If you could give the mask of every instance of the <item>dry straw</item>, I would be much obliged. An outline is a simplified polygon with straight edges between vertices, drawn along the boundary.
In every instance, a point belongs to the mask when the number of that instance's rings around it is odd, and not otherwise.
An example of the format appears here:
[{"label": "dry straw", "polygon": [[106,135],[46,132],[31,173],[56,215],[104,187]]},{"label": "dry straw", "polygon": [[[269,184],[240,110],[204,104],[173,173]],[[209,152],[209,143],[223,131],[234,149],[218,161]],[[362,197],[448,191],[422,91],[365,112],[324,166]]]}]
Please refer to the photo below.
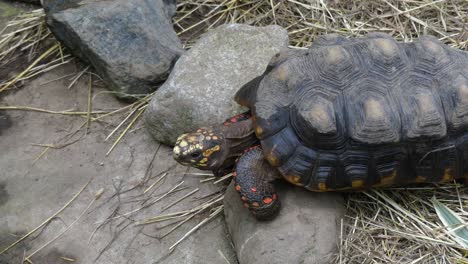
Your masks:
[{"label": "dry straw", "polygon": [[[258,26],[279,25],[288,30],[291,48],[308,48],[319,35],[336,33],[349,37],[364,35],[370,32],[386,32],[401,41],[411,41],[424,34],[431,34],[450,46],[468,51],[468,2],[464,0],[371,0],[358,1],[328,0],[179,0],[174,25],[186,48],[190,48],[202,33],[224,23],[243,23]],[[341,238],[336,263],[468,263],[463,235],[467,234],[467,189],[453,184],[442,188],[432,187],[379,191],[351,194],[347,195],[347,213],[341,224]],[[0,93],[20,86],[24,81],[69,62],[74,58],[53,38],[45,23],[43,10],[37,10],[20,16],[9,24],[0,34]],[[12,106],[1,109],[8,110],[18,109],[58,114],[76,115],[90,122],[99,121],[120,114],[122,118],[108,138],[121,131],[110,152],[126,134],[144,110],[151,96],[147,96],[129,106],[104,113],[91,111],[90,101],[83,112],[54,111],[26,106],[18,107]],[[210,214],[178,241],[174,246],[222,211],[220,195],[203,204],[184,211],[157,216],[143,220],[138,224],[147,224],[174,219],[180,220],[175,229],[206,210],[211,210]],[[89,69],[85,68],[70,78],[69,88]],[[5,74],[5,69],[21,64],[15,74]],[[187,193],[180,201],[193,193]]]}]

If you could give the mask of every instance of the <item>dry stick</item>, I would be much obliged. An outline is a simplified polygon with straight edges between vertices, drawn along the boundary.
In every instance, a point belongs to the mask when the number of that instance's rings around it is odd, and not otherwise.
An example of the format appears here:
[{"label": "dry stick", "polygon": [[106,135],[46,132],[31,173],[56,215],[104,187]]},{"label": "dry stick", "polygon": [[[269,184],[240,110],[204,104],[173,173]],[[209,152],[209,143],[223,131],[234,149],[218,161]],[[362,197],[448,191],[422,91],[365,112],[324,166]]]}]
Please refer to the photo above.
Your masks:
[{"label": "dry stick", "polygon": [[218,252],[221,256],[226,262],[226,263],[230,264],[229,260],[227,259],[225,255],[224,255],[220,249],[217,250]]},{"label": "dry stick", "polygon": [[154,187],[157,184],[169,174],[167,172],[165,173],[160,177],[152,184],[146,189],[144,190],[143,194],[144,194]]},{"label": "dry stick", "polygon": [[[161,236],[160,238],[163,238],[167,236],[177,229],[178,228],[190,220],[197,215],[203,211],[207,209],[208,208],[203,208],[193,213],[173,227],[168,231]],[[171,217],[166,220],[169,220],[178,218],[180,217]]]},{"label": "dry stick", "polygon": [[203,183],[214,180],[218,177],[211,177],[204,179],[200,180],[200,183]]},{"label": "dry stick", "polygon": [[[89,85],[88,94],[87,111],[87,118],[86,133],[84,134],[88,134],[89,132],[90,127],[91,123],[91,112],[92,104],[91,106],[92,99],[91,101],[92,89],[92,76],[90,73],[89,78]],[[89,67],[88,65],[87,69]]]},{"label": "dry stick", "polygon": [[36,158],[33,162],[33,164],[37,162],[44,154],[45,156],[45,153],[51,148],[49,147],[45,147],[45,148]]},{"label": "dry stick", "polygon": [[196,207],[191,209],[168,214],[151,217],[145,220],[138,222],[137,225],[151,224],[152,223],[165,221],[170,219],[183,217],[198,211],[202,209],[206,209],[219,202],[223,200],[225,196],[221,194],[200,205]]},{"label": "dry stick", "polygon": [[218,184],[218,183],[223,181],[231,177],[232,177],[233,173],[228,173],[230,174],[226,174],[226,175],[221,177],[221,178],[214,182],[212,183],[214,184]]},{"label": "dry stick", "polygon": [[0,92],[4,91],[6,89],[15,83],[16,83],[17,80],[23,77],[26,73],[43,59],[52,53],[56,51],[56,50],[60,45],[61,44],[57,43],[54,45],[45,52],[40,56],[29,66],[22,72],[19,74],[12,80],[2,87],[0,88]]},{"label": "dry stick", "polygon": [[64,206],[51,216],[38,226],[16,241],[6,248],[1,251],[0,255],[4,253],[22,241],[35,232],[49,222],[54,218],[72,203],[84,190],[89,184],[90,183],[92,179],[90,179],[80,190],[80,191],[75,194]]},{"label": "dry stick", "polygon": [[43,83],[40,83],[39,86],[42,86],[56,81],[72,76],[73,76],[77,73],[70,73],[72,74],[67,74],[63,76],[47,81]]},{"label": "dry stick", "polygon": [[106,154],[106,156],[108,156],[120,141],[126,133],[133,125],[137,120],[139,117],[144,111],[146,107],[147,106],[140,108],[140,111],[131,122],[127,127],[121,134]]},{"label": "dry stick", "polygon": [[75,262],[77,260],[75,259],[70,258],[62,256],[60,258],[66,261],[73,262]]},{"label": "dry stick", "polygon": [[221,205],[207,218],[206,218],[189,231],[180,239],[172,245],[169,249],[170,250],[172,250],[185,239],[190,235],[196,231],[202,226],[206,223],[208,222],[215,217],[220,213],[223,211],[223,205]]},{"label": "dry stick", "polygon": [[[0,106],[0,110],[9,110],[28,111],[32,111],[46,113],[52,114],[71,115],[78,115],[85,116],[89,113],[88,112],[84,112],[64,111],[57,111],[44,109],[32,107],[24,106]],[[106,111],[94,111],[96,112],[91,112],[91,114],[96,114],[109,113]]]},{"label": "dry stick", "polygon": [[184,174],[184,175],[188,175],[199,176],[214,176],[214,174],[212,173],[199,173],[187,172],[185,173]]},{"label": "dry stick", "polygon": [[[166,237],[168,235],[184,224],[190,220],[194,217],[206,210],[212,205],[217,202],[219,202],[219,200],[214,201],[216,202],[210,203],[208,204],[198,210],[193,212],[185,219],[180,222],[179,223],[164,234],[160,237],[162,238]],[[175,216],[177,217],[172,217],[172,219],[177,218],[180,216]],[[170,217],[166,220],[170,220],[171,219]]]},{"label": "dry stick", "polygon": [[147,99],[151,98],[151,96],[155,93],[151,93],[142,99],[134,103],[121,108],[115,110],[111,112],[109,112],[101,116],[95,117],[97,118],[92,118],[92,121],[95,121],[111,115],[118,113],[133,107],[141,101],[143,101],[146,103],[147,103]]},{"label": "dry stick", "polygon": [[73,80],[67,88],[67,89],[71,89],[72,87],[81,77],[90,67],[91,66],[88,66],[84,68]]},{"label": "dry stick", "polygon": [[107,222],[126,216],[130,215],[137,212],[154,204],[164,198],[168,195],[175,191],[178,187],[184,183],[184,181],[182,181],[179,183],[171,189],[166,193],[150,203],[140,207],[136,209],[126,213],[118,215],[118,216],[107,219],[101,222],[96,222],[96,224],[99,224]]},{"label": "dry stick", "polygon": [[161,212],[164,212],[165,211],[176,204],[183,200],[192,195],[198,191],[199,191],[199,188],[197,188],[193,190],[177,200],[173,202],[161,210]]},{"label": "dry stick", "polygon": [[128,116],[127,114],[127,117],[117,125],[117,127],[106,137],[104,141],[107,141],[126,121],[138,111],[140,107],[144,105],[147,102],[141,102],[141,103],[137,105],[133,111],[132,110]]},{"label": "dry stick", "polygon": [[94,198],[82,212],[78,217],[77,219],[76,219],[66,228],[55,237],[49,241],[32,253],[26,257],[26,260],[29,260],[30,262],[30,258],[41,250],[43,249],[59,238],[64,234],[77,222],[81,219],[81,218],[89,209],[102,195],[104,191],[104,189],[102,188],[96,193]]}]

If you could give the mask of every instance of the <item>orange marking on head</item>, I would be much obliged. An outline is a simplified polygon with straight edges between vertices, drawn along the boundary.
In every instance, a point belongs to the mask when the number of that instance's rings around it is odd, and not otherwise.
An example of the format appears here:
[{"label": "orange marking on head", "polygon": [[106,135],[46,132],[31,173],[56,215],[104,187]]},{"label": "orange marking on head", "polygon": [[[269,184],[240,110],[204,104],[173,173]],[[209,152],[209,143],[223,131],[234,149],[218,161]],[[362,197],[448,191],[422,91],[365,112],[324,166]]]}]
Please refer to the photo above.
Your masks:
[{"label": "orange marking on head", "polygon": [[213,140],[218,140],[218,137],[216,136],[214,136],[210,134],[211,135]]},{"label": "orange marking on head", "polygon": [[270,204],[273,200],[273,199],[269,197],[265,197],[264,199],[263,197],[263,202],[266,204]]},{"label": "orange marking on head", "polygon": [[218,145],[215,146],[215,147],[208,149],[203,152],[203,156],[205,157],[209,157],[211,155],[215,152],[219,151],[220,150],[220,146]]},{"label": "orange marking on head", "polygon": [[253,192],[256,192],[258,190],[254,187],[253,186],[250,190]]},{"label": "orange marking on head", "polygon": [[240,191],[241,189],[240,185],[236,185],[235,188],[237,191]]}]

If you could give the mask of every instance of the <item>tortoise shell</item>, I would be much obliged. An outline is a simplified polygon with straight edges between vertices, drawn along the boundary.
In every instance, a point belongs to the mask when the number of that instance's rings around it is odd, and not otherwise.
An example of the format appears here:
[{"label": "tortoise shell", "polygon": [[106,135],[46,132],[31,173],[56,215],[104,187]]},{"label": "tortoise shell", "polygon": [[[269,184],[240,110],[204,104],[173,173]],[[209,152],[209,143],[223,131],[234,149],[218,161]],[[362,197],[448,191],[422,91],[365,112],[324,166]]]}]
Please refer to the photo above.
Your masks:
[{"label": "tortoise shell", "polygon": [[399,43],[386,34],[370,34],[366,37],[349,39],[334,35],[323,36],[307,51],[283,51],[273,58],[264,74],[244,86],[236,95],[236,100],[252,110],[255,132],[260,141],[266,158],[289,182],[316,191],[339,190],[406,184],[416,182],[445,182],[468,177],[468,53],[444,45],[432,36],[425,36],[412,43]]}]

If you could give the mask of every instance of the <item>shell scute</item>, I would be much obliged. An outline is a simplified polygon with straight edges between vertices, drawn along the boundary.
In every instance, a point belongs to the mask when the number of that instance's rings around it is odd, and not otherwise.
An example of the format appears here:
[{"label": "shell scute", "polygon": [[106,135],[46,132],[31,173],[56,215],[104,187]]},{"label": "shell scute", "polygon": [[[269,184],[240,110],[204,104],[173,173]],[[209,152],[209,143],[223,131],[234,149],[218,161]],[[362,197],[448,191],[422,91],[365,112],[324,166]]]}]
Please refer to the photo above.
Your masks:
[{"label": "shell scute", "polygon": [[367,80],[365,79],[357,83],[345,91],[346,113],[348,124],[348,133],[353,140],[370,144],[375,144],[394,143],[399,142],[401,126],[400,116],[392,97],[387,88],[384,84],[375,80]]}]

